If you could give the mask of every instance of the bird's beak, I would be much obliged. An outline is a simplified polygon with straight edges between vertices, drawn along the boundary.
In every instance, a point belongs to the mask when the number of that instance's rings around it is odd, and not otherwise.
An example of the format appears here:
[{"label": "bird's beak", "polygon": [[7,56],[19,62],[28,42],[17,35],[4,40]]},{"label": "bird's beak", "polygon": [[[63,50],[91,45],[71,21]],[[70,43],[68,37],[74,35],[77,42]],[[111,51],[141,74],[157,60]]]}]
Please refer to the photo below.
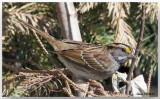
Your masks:
[{"label": "bird's beak", "polygon": [[128,57],[131,59],[133,59],[137,57],[133,54],[132,54]]}]

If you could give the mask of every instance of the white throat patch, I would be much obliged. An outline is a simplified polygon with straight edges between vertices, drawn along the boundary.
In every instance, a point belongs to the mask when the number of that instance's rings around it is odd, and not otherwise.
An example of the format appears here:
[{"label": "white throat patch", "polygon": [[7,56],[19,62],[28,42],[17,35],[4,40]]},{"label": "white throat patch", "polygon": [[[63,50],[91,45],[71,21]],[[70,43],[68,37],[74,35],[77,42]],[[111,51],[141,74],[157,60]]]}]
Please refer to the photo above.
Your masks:
[{"label": "white throat patch", "polygon": [[118,60],[121,60],[127,58],[126,56],[120,56],[119,55]]}]

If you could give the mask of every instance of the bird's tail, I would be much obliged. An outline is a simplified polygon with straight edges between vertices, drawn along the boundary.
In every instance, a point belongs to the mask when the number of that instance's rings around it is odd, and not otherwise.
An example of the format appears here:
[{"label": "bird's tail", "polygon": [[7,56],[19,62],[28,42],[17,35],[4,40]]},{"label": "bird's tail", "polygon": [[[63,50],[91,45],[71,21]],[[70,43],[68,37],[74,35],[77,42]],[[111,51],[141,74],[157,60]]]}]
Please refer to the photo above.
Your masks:
[{"label": "bird's tail", "polygon": [[[53,48],[57,51],[63,50],[63,47],[61,45],[67,45],[65,43],[57,40],[52,36],[51,36],[47,33],[31,25],[27,23],[22,20],[16,18],[15,20],[18,21],[18,22],[32,30],[36,31],[36,33],[43,37],[51,44]],[[62,44],[62,43],[63,43],[64,44]]]},{"label": "bird's tail", "polygon": [[50,42],[54,43],[56,40],[55,38],[51,36],[47,33],[31,25],[27,23],[22,20],[18,19],[14,19],[16,20],[23,25],[29,28],[30,29],[34,30],[40,35]]}]

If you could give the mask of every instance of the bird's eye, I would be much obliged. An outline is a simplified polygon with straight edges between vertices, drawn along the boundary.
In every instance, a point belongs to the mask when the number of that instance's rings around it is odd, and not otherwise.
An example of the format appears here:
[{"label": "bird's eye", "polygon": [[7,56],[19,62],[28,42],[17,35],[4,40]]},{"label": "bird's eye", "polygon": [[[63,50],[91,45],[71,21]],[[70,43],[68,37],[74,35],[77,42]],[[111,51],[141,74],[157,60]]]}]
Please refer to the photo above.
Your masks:
[{"label": "bird's eye", "polygon": [[126,52],[127,51],[123,48],[122,47],[122,52]]}]

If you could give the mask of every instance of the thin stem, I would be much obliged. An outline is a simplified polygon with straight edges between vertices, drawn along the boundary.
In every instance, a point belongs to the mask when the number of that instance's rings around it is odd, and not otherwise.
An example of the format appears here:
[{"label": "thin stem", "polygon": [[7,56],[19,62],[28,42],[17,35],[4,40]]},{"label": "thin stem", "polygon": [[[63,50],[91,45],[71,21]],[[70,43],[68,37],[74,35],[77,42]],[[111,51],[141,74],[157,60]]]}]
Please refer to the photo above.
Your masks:
[{"label": "thin stem", "polygon": [[[135,53],[135,56],[138,57],[138,56],[142,43],[144,31],[145,21],[145,14],[146,10],[144,5],[142,5],[142,11],[141,22],[141,26],[139,36],[138,42]],[[126,94],[129,94],[129,92],[131,85],[130,86],[131,79],[133,72],[133,71],[135,67],[135,63],[137,58],[134,59],[133,59],[130,67],[127,79],[127,83],[128,82],[126,86]]]},{"label": "thin stem", "polygon": [[147,88],[147,92],[149,96],[150,93],[150,88],[151,84],[152,72],[153,74],[152,67],[149,72],[148,79]]}]

